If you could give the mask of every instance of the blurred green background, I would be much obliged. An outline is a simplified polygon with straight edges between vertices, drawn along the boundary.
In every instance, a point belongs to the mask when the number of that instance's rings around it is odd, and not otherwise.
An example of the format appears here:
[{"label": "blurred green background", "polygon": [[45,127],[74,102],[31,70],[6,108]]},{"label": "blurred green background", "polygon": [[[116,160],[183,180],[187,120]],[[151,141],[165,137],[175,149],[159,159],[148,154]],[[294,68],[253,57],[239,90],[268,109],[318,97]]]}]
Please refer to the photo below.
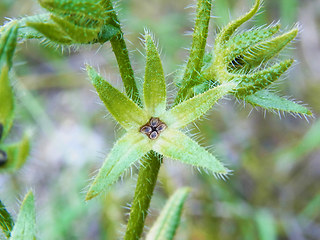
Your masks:
[{"label": "blurred green background", "polygon": [[[245,27],[265,25],[280,21],[284,31],[298,24],[301,30],[297,40],[279,58],[294,56],[298,63],[275,85],[280,94],[305,103],[312,109],[315,117],[307,120],[282,113],[266,113],[260,109],[255,109],[232,98],[221,101],[207,117],[189,130],[198,135],[202,146],[208,146],[234,171],[227,181],[218,180],[211,176],[166,158],[162,168],[147,223],[150,227],[167,199],[179,186],[191,186],[193,191],[187,202],[176,239],[198,240],[211,239],[235,240],[320,239],[320,121],[316,119],[320,111],[319,97],[320,93],[320,2],[316,0],[265,0],[259,15]],[[102,239],[121,239],[125,230],[128,208],[133,196],[137,170],[135,166],[104,197],[84,203],[86,188],[119,134],[119,129],[94,92],[83,68],[85,63],[93,64],[113,84],[122,89],[121,81],[110,44],[71,48],[49,47],[36,41],[27,41],[18,46],[14,68],[15,73],[14,86],[17,96],[17,116],[11,139],[18,139],[24,129],[33,131],[32,153],[25,166],[13,175],[0,175],[0,198],[15,217],[21,200],[30,187],[34,190],[36,198],[38,237],[45,240]],[[173,82],[175,71],[179,69],[188,55],[191,38],[187,33],[192,31],[195,1],[124,0],[117,3],[118,8],[137,78],[142,81],[144,69],[143,47],[139,39],[145,28],[150,29],[158,40],[168,84]],[[216,32],[230,20],[239,16],[251,7],[253,0],[214,0],[208,43],[208,52],[213,44]],[[35,0],[0,0],[0,24],[6,21],[5,17],[13,18],[42,12]],[[176,91],[172,84],[171,99]]]}]

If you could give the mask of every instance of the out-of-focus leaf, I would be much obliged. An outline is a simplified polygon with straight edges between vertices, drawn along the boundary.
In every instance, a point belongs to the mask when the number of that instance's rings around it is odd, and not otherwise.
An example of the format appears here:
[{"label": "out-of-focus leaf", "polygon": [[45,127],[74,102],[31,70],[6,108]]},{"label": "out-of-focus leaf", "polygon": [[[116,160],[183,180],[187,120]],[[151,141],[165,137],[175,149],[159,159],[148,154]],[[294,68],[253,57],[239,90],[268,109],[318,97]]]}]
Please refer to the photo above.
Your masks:
[{"label": "out-of-focus leaf", "polygon": [[181,215],[184,203],[190,191],[190,188],[183,188],[176,191],[170,198],[167,202],[153,226],[150,230],[145,240],[171,240],[174,236],[178,226],[180,222]]},{"label": "out-of-focus leaf", "polygon": [[29,136],[25,135],[21,141],[21,142],[15,144],[9,145],[4,145],[2,150],[7,153],[7,162],[3,165],[0,167],[0,171],[13,171],[17,170],[22,167],[22,166],[25,162],[29,154],[30,150],[30,143]]},{"label": "out-of-focus leaf", "polygon": [[32,192],[30,191],[25,197],[20,208],[20,211],[18,217],[11,234],[10,240],[34,240],[36,239],[35,216],[35,210],[34,197]]},{"label": "out-of-focus leaf", "polygon": [[274,218],[270,212],[264,209],[262,209],[257,211],[255,218],[258,229],[259,235],[259,239],[262,240],[276,240],[277,238],[276,223]]},{"label": "out-of-focus leaf", "polygon": [[14,114],[14,97],[9,78],[8,68],[5,64],[0,70],[0,121],[0,125],[2,125],[2,135],[0,139],[0,144],[3,140],[7,135],[11,128],[13,122]]},{"label": "out-of-focus leaf", "polygon": [[7,26],[7,28],[1,32],[0,41],[0,68],[5,64],[7,65],[9,69],[11,68],[13,55],[16,47],[17,39],[18,27],[19,25],[17,21],[11,21]]},{"label": "out-of-focus leaf", "polygon": [[6,209],[2,202],[0,200],[0,229],[1,227],[3,231],[7,238],[11,237],[10,236],[10,234],[14,225],[13,219],[12,218],[10,214]]}]

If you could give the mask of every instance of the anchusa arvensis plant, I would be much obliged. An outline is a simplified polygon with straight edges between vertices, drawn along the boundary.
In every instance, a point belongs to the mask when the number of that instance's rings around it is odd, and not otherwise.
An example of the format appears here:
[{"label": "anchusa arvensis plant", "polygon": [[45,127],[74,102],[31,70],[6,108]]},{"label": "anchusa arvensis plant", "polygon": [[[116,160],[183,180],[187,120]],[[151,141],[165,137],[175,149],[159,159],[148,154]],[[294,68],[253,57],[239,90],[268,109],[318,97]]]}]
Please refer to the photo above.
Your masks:
[{"label": "anchusa arvensis plant", "polygon": [[[144,37],[146,56],[146,63],[142,97],[139,93],[118,17],[110,0],[39,0],[40,5],[45,9],[46,13],[10,21],[1,27],[0,57],[5,63],[1,63],[0,108],[0,137],[6,135],[12,122],[12,112],[7,110],[14,97],[2,97],[12,92],[9,89],[8,71],[11,66],[12,56],[17,39],[39,39],[47,44],[64,46],[110,42],[117,61],[125,90],[125,94],[115,88],[92,67],[87,65],[86,70],[99,96],[112,116],[127,132],[117,140],[90,186],[86,196],[87,201],[110,189],[120,176],[136,162],[140,163],[137,185],[128,223],[125,239],[139,239],[142,235],[144,224],[160,167],[164,156],[205,170],[220,178],[224,178],[230,171],[211,153],[185,134],[184,128],[204,115],[220,99],[229,94],[236,98],[271,111],[286,111],[294,114],[311,115],[311,111],[303,106],[278,96],[267,88],[280,77],[293,63],[292,59],[277,62],[274,57],[295,38],[298,32],[296,28],[279,35],[280,25],[254,28],[246,31],[238,32],[238,28],[253,17],[260,8],[260,1],[256,0],[252,9],[247,13],[236,20],[231,22],[217,34],[212,52],[205,53],[212,4],[212,0],[197,0],[197,12],[190,54],[182,71],[180,71],[175,81],[178,91],[174,102],[171,106],[167,102],[166,80],[159,54],[151,34],[146,30]],[[172,196],[149,233],[146,239],[172,239],[178,225],[183,204],[190,190],[183,187]],[[6,148],[0,145],[0,159],[9,158],[9,151],[5,152]],[[23,235],[24,224],[17,224],[18,231]],[[10,236],[10,230],[6,229],[7,236]],[[30,193],[26,199],[32,198]],[[34,211],[32,206],[29,211]]]}]

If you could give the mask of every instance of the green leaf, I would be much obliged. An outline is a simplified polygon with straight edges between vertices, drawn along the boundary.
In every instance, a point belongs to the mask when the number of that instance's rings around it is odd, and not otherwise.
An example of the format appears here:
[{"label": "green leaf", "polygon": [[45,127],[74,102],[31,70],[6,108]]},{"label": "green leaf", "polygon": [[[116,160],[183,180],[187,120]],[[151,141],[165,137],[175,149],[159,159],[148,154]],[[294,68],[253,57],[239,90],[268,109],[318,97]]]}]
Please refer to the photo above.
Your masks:
[{"label": "green leaf", "polygon": [[239,83],[235,91],[235,96],[239,98],[242,98],[248,95],[254,94],[256,92],[265,88],[271,84],[275,81],[292,65],[293,61],[292,59],[288,59],[272,66],[266,69],[256,72],[252,74],[235,76],[235,80],[233,81],[239,82]]},{"label": "green leaf", "polygon": [[86,200],[90,200],[99,194],[103,191],[107,191],[110,187],[133,163],[137,161],[151,150],[151,146],[150,142],[147,137],[143,135],[137,131],[126,132],[126,134],[116,142],[96,177],[91,185],[89,190],[86,196]]},{"label": "green leaf", "polygon": [[68,36],[58,24],[53,22],[28,22],[25,24],[29,27],[33,28],[42,34],[47,38],[52,41],[61,44],[70,44],[72,43],[72,39]]},{"label": "green leaf", "polygon": [[0,229],[1,227],[3,231],[7,238],[11,237],[10,236],[10,234],[14,225],[14,224],[13,220],[10,214],[6,209],[3,203],[0,200]]},{"label": "green leaf", "polygon": [[138,131],[141,126],[148,122],[151,116],[147,115],[145,111],[139,107],[130,99],[125,95],[115,88],[101,77],[91,66],[87,66],[87,71],[90,78],[99,95],[100,99],[102,100],[109,111],[113,116],[124,128],[128,130],[133,128]]},{"label": "green leaf", "polygon": [[145,36],[146,56],[146,66],[145,71],[144,90],[143,88],[144,96],[144,100],[145,108],[151,116],[158,116],[166,110],[166,86],[164,74],[160,57],[156,47],[152,38],[147,32]]},{"label": "green leaf", "polygon": [[8,68],[6,65],[2,67],[0,74],[0,123],[3,127],[3,131],[2,136],[0,139],[0,143],[7,135],[11,128],[13,122],[14,114],[14,96],[9,79],[8,72]]},{"label": "green leaf", "polygon": [[264,209],[257,211],[255,218],[258,229],[259,235],[259,239],[262,240],[275,240],[277,239],[276,222],[270,211]]},{"label": "green leaf", "polygon": [[64,18],[58,17],[54,15],[50,16],[54,22],[55,21],[73,41],[73,43],[88,43],[92,41],[97,38],[101,28],[102,24],[94,26],[95,27],[83,26],[77,25],[68,20]]},{"label": "green leaf", "polygon": [[0,167],[0,171],[15,171],[21,168],[24,164],[25,163],[30,151],[30,142],[29,137],[26,133],[21,141],[21,142],[14,144],[9,145],[5,145],[1,148],[6,152],[7,156],[7,161],[4,165]]},{"label": "green leaf", "polygon": [[255,3],[255,4],[250,11],[236,20],[231,22],[225,27],[224,27],[218,35],[215,41],[215,45],[218,45],[223,44],[227,41],[229,40],[232,35],[236,30],[239,27],[245,22],[247,21],[254,16],[257,12],[259,8],[260,4],[260,0],[256,0]]},{"label": "green leaf", "polygon": [[262,41],[266,40],[279,31],[280,27],[279,23],[277,25],[270,27],[260,29],[256,29],[243,32],[234,36],[227,42],[225,48],[226,46],[227,51],[225,51],[225,55],[228,57],[227,61],[231,61],[236,57],[241,54],[244,50]]},{"label": "green leaf", "polygon": [[186,199],[190,191],[190,188],[181,188],[174,193],[167,202],[161,213],[147,235],[145,240],[172,240],[175,234],[177,228],[180,222],[181,215],[183,206]]},{"label": "green leaf", "polygon": [[182,162],[193,166],[202,168],[210,171],[215,174],[215,173],[221,176],[228,173],[228,169],[224,167],[222,163],[219,161],[210,153],[202,147],[196,142],[178,130],[168,128],[163,132],[152,149],[165,156]]},{"label": "green leaf", "polygon": [[18,21],[11,21],[3,32],[1,32],[0,43],[0,68],[5,64],[7,65],[9,69],[11,68],[13,55],[16,47],[17,39],[18,28],[19,26]]},{"label": "green leaf", "polygon": [[262,90],[257,92],[256,93],[245,97],[244,100],[254,106],[258,106],[266,109],[269,110],[284,111],[293,113],[297,114],[301,114],[312,115],[311,111],[305,107],[296,103],[286,99],[278,96],[266,90]]},{"label": "green leaf", "polygon": [[35,212],[34,197],[32,192],[30,191],[25,197],[22,203],[18,217],[13,229],[10,240],[34,240],[36,239],[35,220]]},{"label": "green leaf", "polygon": [[63,15],[67,14],[72,15],[77,15],[82,18],[89,18],[99,20],[104,20],[109,17],[108,16],[109,11],[105,10],[101,2],[104,2],[101,0],[102,1],[92,0],[38,0],[41,6],[51,12],[59,15]]},{"label": "green leaf", "polygon": [[240,57],[243,63],[244,63],[242,67],[244,67],[248,70],[249,70],[260,65],[260,64],[265,62],[274,57],[289,43],[295,38],[298,32],[297,28],[292,30],[284,34],[267,41],[262,42],[252,46],[247,49]]},{"label": "green leaf", "polygon": [[204,114],[213,106],[215,102],[230,92],[236,85],[232,83],[226,83],[216,87],[215,87],[205,92],[183,102],[171,109],[164,113],[160,118],[162,120],[169,126],[175,128],[181,128],[201,117]]}]

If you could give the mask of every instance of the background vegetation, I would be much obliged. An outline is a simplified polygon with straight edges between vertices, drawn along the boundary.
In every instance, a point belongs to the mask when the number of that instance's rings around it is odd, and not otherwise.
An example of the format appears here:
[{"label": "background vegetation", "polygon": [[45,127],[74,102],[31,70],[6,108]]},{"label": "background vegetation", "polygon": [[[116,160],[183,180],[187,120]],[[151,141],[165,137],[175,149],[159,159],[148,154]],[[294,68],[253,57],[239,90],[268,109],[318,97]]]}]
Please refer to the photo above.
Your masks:
[{"label": "background vegetation", "polygon": [[[266,0],[259,16],[247,26],[268,24],[280,20],[284,29],[292,27],[297,21],[302,28],[297,41],[284,55],[295,56],[298,62],[287,75],[287,81],[279,82],[278,88],[283,96],[296,96],[296,100],[302,100],[310,106],[316,118],[306,120],[288,115],[265,113],[242,103],[236,104],[225,99],[202,121],[191,131],[198,133],[204,146],[211,145],[214,151],[234,172],[226,182],[176,162],[166,160],[160,174],[160,180],[151,207],[151,214],[146,221],[150,227],[168,197],[180,186],[190,186],[194,190],[185,207],[183,220],[175,239],[249,239],[271,240],[276,239],[320,239],[320,191],[319,187],[320,173],[320,123],[317,117],[320,111],[319,97],[320,93],[320,32],[320,3],[316,1],[280,0]],[[11,213],[18,212],[20,200],[30,188],[34,189],[36,202],[38,234],[40,239],[54,240],[59,239],[116,239],[122,236],[121,226],[127,223],[123,213],[128,213],[127,204],[132,201],[136,168],[126,174],[124,182],[118,182],[107,196],[84,203],[85,190],[89,182],[88,176],[92,176],[99,167],[117,135],[118,128],[106,113],[104,106],[97,104],[99,100],[83,68],[85,62],[96,66],[112,84],[121,87],[116,63],[109,44],[73,49],[54,47],[34,41],[28,41],[18,46],[14,68],[16,77],[14,86],[18,95],[17,116],[11,137],[20,136],[23,129],[29,128],[33,133],[32,154],[24,167],[14,175],[0,175],[0,197]],[[192,39],[184,34],[192,30],[193,8],[194,1],[127,0],[118,3],[118,8],[134,64],[136,76],[142,79],[144,66],[143,48],[139,39],[145,27],[151,30],[159,41],[165,71],[168,75],[167,82],[172,82],[175,75],[174,71],[188,52],[185,48],[189,46]],[[208,41],[212,45],[216,30],[251,7],[252,0],[214,0],[213,15],[217,17],[212,21]],[[8,18],[30,14],[41,11],[36,2],[31,0],[0,0],[0,26]]]}]

